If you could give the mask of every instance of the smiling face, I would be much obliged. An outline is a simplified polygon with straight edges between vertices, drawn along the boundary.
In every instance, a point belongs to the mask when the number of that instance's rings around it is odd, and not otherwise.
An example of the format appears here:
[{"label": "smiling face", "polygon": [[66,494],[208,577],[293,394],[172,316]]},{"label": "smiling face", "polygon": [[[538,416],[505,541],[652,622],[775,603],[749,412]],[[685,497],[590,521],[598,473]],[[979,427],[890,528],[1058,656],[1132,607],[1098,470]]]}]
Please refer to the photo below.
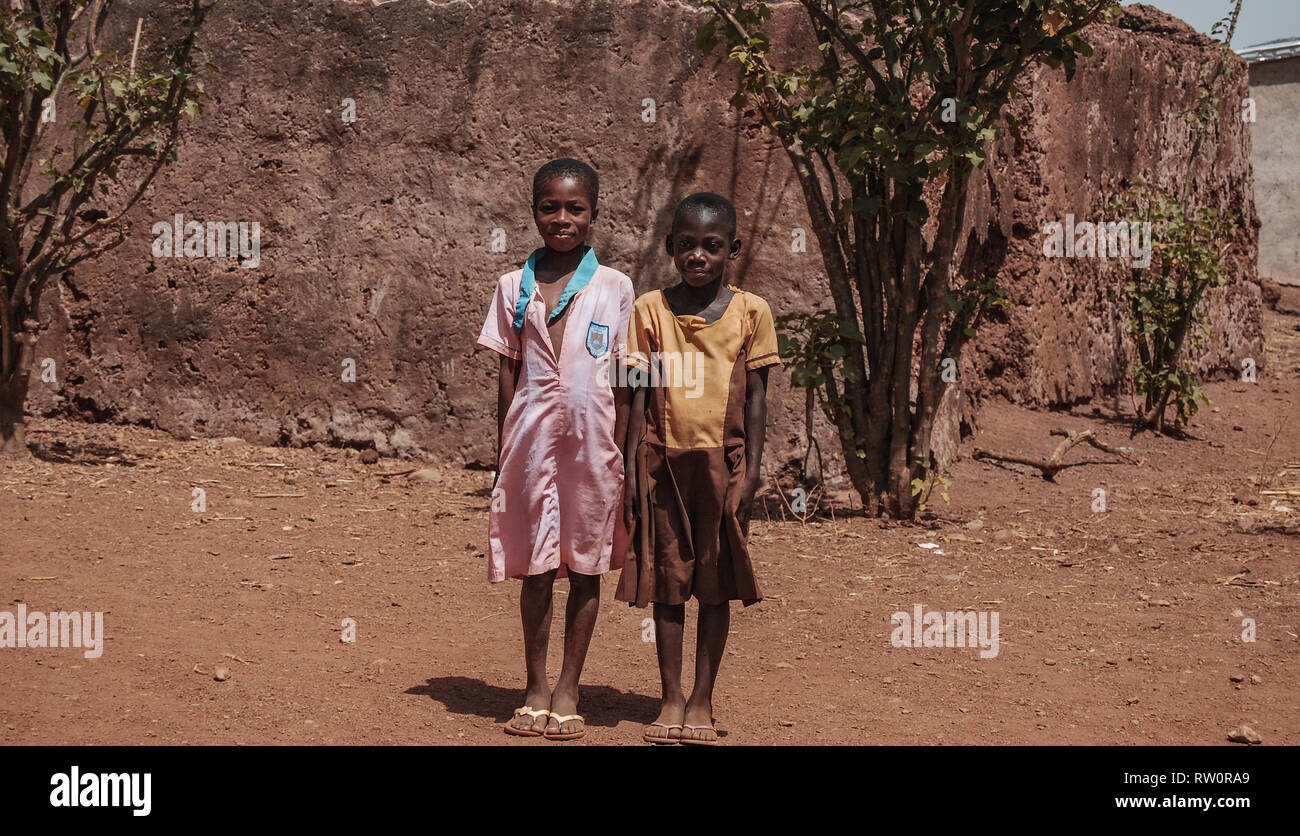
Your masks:
[{"label": "smiling face", "polygon": [[547,247],[558,252],[568,252],[585,243],[591,222],[595,220],[597,212],[588,187],[579,179],[572,177],[561,177],[550,180],[541,187],[534,210],[534,216],[538,231]]},{"label": "smiling face", "polygon": [[666,240],[666,248],[684,282],[693,287],[702,287],[720,278],[723,274],[726,262],[739,256],[741,244],[724,214],[704,208],[698,208],[684,213],[675,219],[674,226]]}]

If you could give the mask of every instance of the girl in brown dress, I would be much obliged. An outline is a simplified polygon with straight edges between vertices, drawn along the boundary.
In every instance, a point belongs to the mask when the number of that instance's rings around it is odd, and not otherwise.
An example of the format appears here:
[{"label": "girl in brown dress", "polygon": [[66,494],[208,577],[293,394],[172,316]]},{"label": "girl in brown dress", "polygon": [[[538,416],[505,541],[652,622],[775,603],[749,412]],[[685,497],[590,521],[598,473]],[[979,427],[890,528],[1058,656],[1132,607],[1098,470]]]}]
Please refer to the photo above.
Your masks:
[{"label": "girl in brown dress", "polygon": [[[651,743],[715,744],[718,736],[712,724],[712,691],[729,629],[729,601],[738,600],[749,606],[762,598],[747,548],[748,522],[758,484],[765,432],[767,368],[779,362],[771,311],[763,298],[724,284],[725,266],[740,254],[734,207],[724,198],[707,192],[688,196],[678,205],[665,247],[682,279],[676,286],[644,294],[634,303],[628,336],[627,361],[633,397],[626,449],[627,515],[633,543],[615,597],[642,608],[653,602],[657,652],[663,688],[661,714],[642,734]],[[685,600],[693,596],[700,602],[695,684],[688,700],[681,687],[682,645]]]}]

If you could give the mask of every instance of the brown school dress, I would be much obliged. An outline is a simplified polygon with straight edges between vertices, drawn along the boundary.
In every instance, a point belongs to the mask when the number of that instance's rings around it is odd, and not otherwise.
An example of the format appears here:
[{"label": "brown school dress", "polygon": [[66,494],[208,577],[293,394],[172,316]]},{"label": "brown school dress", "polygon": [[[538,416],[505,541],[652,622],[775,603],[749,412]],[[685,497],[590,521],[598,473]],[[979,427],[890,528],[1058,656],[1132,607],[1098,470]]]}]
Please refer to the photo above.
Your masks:
[{"label": "brown school dress", "polygon": [[645,427],[637,448],[636,522],[615,598],[643,608],[650,603],[682,604],[693,595],[702,603],[711,605],[739,599],[747,606],[762,599],[747,548],[747,526],[742,526],[737,514],[746,468],[744,417],[748,371],[780,363],[770,306],[755,294],[732,288],[734,294],[724,315],[710,324],[698,316],[673,314],[662,291],[647,292],[634,303],[628,332],[627,363],[638,385],[648,385]]}]

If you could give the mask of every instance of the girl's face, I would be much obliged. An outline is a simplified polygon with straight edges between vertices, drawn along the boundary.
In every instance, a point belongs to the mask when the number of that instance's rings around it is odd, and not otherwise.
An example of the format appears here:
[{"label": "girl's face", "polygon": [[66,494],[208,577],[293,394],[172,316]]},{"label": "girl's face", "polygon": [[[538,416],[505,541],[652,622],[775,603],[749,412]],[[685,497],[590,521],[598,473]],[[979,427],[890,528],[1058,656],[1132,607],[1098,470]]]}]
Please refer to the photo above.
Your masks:
[{"label": "girl's face", "polygon": [[534,216],[537,229],[547,247],[558,252],[568,252],[585,243],[591,222],[595,220],[596,211],[587,187],[580,181],[571,177],[551,179],[544,185],[534,208]]},{"label": "girl's face", "polygon": [[726,261],[739,257],[741,242],[730,228],[726,218],[717,213],[706,211],[695,211],[682,215],[666,239],[666,250],[673,258],[675,266],[683,281],[694,287],[702,287],[722,277]]}]

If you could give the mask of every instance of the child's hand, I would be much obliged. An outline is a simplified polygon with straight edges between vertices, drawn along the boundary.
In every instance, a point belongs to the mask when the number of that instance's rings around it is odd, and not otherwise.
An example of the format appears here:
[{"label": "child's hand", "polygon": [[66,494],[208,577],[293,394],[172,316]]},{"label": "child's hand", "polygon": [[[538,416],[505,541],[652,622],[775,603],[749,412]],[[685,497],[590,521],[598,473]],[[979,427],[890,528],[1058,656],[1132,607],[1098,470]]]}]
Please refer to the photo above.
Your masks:
[{"label": "child's hand", "polygon": [[634,468],[630,468],[626,474],[623,509],[624,515],[624,521],[628,532],[632,531],[635,525],[636,508],[635,497],[635,487],[636,481]]},{"label": "child's hand", "polygon": [[741,494],[737,510],[737,515],[744,531],[748,536],[749,523],[753,510],[758,484],[758,479],[746,478],[742,484]]}]

